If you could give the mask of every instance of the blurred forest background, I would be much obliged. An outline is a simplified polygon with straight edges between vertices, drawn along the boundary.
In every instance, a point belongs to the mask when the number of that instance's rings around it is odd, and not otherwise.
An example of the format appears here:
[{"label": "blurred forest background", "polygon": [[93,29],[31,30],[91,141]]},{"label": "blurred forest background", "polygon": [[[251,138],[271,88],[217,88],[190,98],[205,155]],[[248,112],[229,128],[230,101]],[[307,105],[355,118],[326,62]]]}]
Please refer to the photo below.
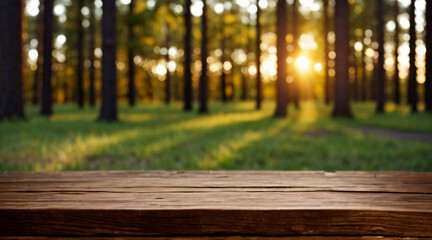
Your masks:
[{"label": "blurred forest background", "polygon": [[24,170],[41,171],[91,169],[263,169],[386,170],[432,171],[432,55],[426,49],[432,49],[432,3],[420,0],[184,0],[1,0],[0,127],[0,170]]}]

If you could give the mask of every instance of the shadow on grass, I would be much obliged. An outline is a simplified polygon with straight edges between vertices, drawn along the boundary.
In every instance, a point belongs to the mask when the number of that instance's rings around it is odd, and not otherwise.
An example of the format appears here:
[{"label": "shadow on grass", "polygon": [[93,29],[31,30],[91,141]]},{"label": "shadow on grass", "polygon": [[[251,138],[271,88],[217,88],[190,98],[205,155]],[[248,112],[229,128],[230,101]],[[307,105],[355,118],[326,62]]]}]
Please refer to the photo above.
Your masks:
[{"label": "shadow on grass", "polygon": [[[383,116],[374,116],[371,112],[371,105],[353,105],[361,116],[365,111],[365,117],[353,121],[329,119],[331,107],[313,103],[302,103],[300,111],[290,107],[288,119],[273,119],[273,103],[266,103],[261,111],[255,111],[253,101],[244,103],[218,104],[212,105],[210,114],[201,116],[195,112],[184,112],[180,104],[170,106],[158,105],[130,107],[121,105],[119,111],[121,121],[109,124],[96,122],[98,108],[79,110],[74,106],[58,106],[55,115],[48,119],[40,117],[34,107],[29,113],[29,121],[0,124],[0,170],[23,170],[40,171],[106,169],[266,169],[293,170],[399,170],[432,171],[430,156],[432,151],[428,145],[400,142],[387,139],[381,139],[347,131],[346,127],[358,124],[382,124],[387,127],[397,126],[405,128],[411,123],[417,123],[419,128],[432,130],[432,126],[419,125],[430,123],[431,116],[412,117],[395,111]],[[402,115],[401,120],[395,116]]]}]

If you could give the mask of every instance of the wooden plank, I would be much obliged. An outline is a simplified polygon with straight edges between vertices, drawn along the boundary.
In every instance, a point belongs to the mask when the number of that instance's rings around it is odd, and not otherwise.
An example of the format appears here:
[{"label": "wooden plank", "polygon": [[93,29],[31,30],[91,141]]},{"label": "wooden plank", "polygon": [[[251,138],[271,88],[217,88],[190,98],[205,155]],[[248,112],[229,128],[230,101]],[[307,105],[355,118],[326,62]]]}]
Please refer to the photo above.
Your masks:
[{"label": "wooden plank", "polygon": [[154,188],[164,188],[166,192],[173,188],[259,188],[278,188],[284,191],[353,191],[376,192],[432,193],[432,173],[415,173],[393,172],[386,173],[378,172],[339,172],[333,173],[315,172],[213,172],[199,171],[195,172],[131,171],[124,172],[114,171],[112,172],[85,172],[39,173],[4,173],[0,175],[0,191],[91,191],[98,190],[123,192],[125,188],[131,191]]},{"label": "wooden plank", "polygon": [[339,172],[335,173],[315,172],[196,172],[135,171],[128,172],[106,172],[19,173],[0,173],[0,236],[18,235],[37,236],[141,236],[226,236],[230,235],[287,236],[311,235],[316,236],[387,236],[432,237],[432,173],[377,172],[373,173],[357,172]]},{"label": "wooden plank", "polygon": [[85,210],[89,209],[96,210],[122,209],[127,210],[176,210],[181,209],[226,210],[304,210],[363,210],[386,211],[402,211],[432,214],[432,194],[373,193],[338,192],[214,192],[204,192],[151,193],[81,192],[46,192],[0,193],[0,210],[16,209],[17,210],[36,209],[40,210],[49,209]]},{"label": "wooden plank", "polygon": [[146,236],[223,235],[251,235],[274,236],[327,235],[352,235],[432,237],[432,214],[415,212],[348,210],[215,210],[196,209],[176,210],[148,210],[144,211],[130,210],[84,210],[46,209],[44,210],[0,210],[2,231],[1,235],[18,235],[41,236],[47,235],[62,236],[76,235],[81,236]]}]

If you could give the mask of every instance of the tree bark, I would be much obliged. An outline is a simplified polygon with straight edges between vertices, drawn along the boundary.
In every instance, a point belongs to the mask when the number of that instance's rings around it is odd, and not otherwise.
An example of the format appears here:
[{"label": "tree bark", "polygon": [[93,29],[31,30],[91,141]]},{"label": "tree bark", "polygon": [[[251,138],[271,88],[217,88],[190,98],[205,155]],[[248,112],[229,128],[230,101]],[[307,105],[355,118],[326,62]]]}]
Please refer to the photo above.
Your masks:
[{"label": "tree bark", "polygon": [[349,4],[347,0],[337,0],[335,6],[335,30],[336,40],[335,45],[336,55],[335,70],[336,68],[335,87],[335,100],[333,113],[333,117],[340,117],[351,118],[352,116],[349,103],[349,57],[350,50],[349,41]]},{"label": "tree bark", "polygon": [[39,6],[39,13],[37,17],[36,35],[38,42],[37,49],[38,55],[36,63],[37,67],[34,73],[33,93],[32,100],[33,105],[37,105],[40,101],[41,96],[40,89],[42,80],[43,56],[42,58],[43,48],[43,25],[44,27],[43,18],[43,3],[41,2]]},{"label": "tree bark", "polygon": [[190,9],[191,5],[191,0],[185,0],[184,15],[186,30],[184,38],[184,95],[184,111],[192,111],[192,90],[193,92],[192,83],[191,63],[192,61],[192,17]]},{"label": "tree bark", "polygon": [[[241,100],[245,102],[248,98],[248,74],[246,73],[247,74],[242,74],[241,88],[242,88]],[[250,41],[251,43],[250,36],[250,23],[248,23],[246,27],[246,34],[247,38],[246,49],[246,54],[247,56],[250,51]],[[246,66],[246,72],[248,71],[247,67],[247,63]],[[249,19],[250,21],[250,18]]]},{"label": "tree bark", "polygon": [[22,51],[22,14],[23,0],[2,0],[0,3],[0,8],[1,44],[0,52],[1,52],[0,91],[0,121],[4,119],[16,118],[25,119],[24,109],[22,65],[23,52]]},{"label": "tree bark", "polygon": [[90,16],[90,32],[89,53],[89,58],[91,65],[90,63],[89,76],[90,83],[89,90],[89,100],[90,106],[94,107],[96,102],[95,91],[95,69],[94,64],[95,56],[94,58],[95,42],[95,21],[94,4],[94,0],[90,0],[89,2]]},{"label": "tree bark", "polygon": [[426,110],[430,112],[432,112],[432,1],[428,1],[427,3],[426,10],[426,47],[428,51],[427,50],[426,57],[426,72],[425,93],[425,102]]},{"label": "tree bark", "polygon": [[399,5],[398,1],[395,1],[395,21],[396,25],[395,32],[394,40],[395,44],[395,65],[394,84],[394,100],[395,104],[400,104],[400,87],[399,70],[398,61],[399,55],[398,48],[399,50],[400,39],[399,37],[400,33],[400,29],[398,20],[399,12],[400,12]]},{"label": "tree bark", "polygon": [[324,25],[324,56],[325,54],[324,61],[325,61],[324,66],[324,76],[325,74],[324,85],[325,103],[329,105],[331,100],[330,93],[330,78],[328,73],[329,69],[328,64],[329,60],[329,44],[328,40],[329,26],[329,16],[328,14],[329,0],[323,0],[323,5]]},{"label": "tree bark", "polygon": [[256,86],[256,108],[257,110],[261,109],[262,95],[262,88],[261,73],[260,69],[261,65],[261,51],[260,47],[261,43],[261,25],[260,21],[261,15],[261,10],[259,4],[259,0],[257,0],[256,3],[257,10],[256,17],[256,63],[257,67]]},{"label": "tree bark", "polygon": [[99,119],[101,121],[105,121],[109,122],[117,120],[117,104],[116,81],[116,5],[115,0],[105,0],[103,4],[102,27],[102,49],[103,53],[102,60],[102,104]]},{"label": "tree bark", "polygon": [[52,59],[53,37],[53,6],[54,0],[44,0],[44,19],[43,42],[43,70],[42,93],[42,103],[41,114],[45,116],[50,116],[52,113],[52,67]]},{"label": "tree bark", "polygon": [[287,65],[286,61],[287,55],[287,46],[286,42],[287,28],[287,8],[285,0],[278,0],[276,8],[277,14],[277,69],[276,92],[276,106],[275,117],[287,117],[287,84],[286,80],[287,74]]},{"label": "tree bark", "polygon": [[[128,51],[128,67],[129,65],[128,74],[128,97],[130,107],[135,105],[135,63],[134,65],[135,50],[133,44],[131,44],[135,39],[134,26],[134,22],[133,24],[130,20],[128,27],[128,36],[130,45]],[[134,12],[135,4],[135,0],[131,0],[130,4],[129,5],[129,16],[133,16]]]},{"label": "tree bark", "polygon": [[76,24],[78,29],[77,40],[78,61],[76,70],[77,84],[77,101],[79,108],[83,108],[84,104],[84,96],[83,75],[83,64],[84,52],[83,48],[84,44],[84,30],[82,24],[83,19],[81,11],[84,5],[84,0],[78,0],[77,19],[77,20]]},{"label": "tree bark", "polygon": [[247,82],[248,80],[246,74],[242,74],[241,85],[242,90],[240,91],[242,91],[241,95],[241,99],[242,101],[246,101],[247,99],[247,92],[248,86]]},{"label": "tree bark", "polygon": [[[171,98],[171,81],[169,68],[167,66],[167,69],[165,81],[165,102],[167,105],[170,104]],[[165,23],[166,29],[165,43],[165,47],[168,51],[169,48],[170,40],[170,26],[168,22]],[[168,65],[170,58],[167,50],[167,54],[165,56],[166,64]]]},{"label": "tree bark", "polygon": [[411,112],[415,113],[416,112],[418,111],[417,106],[418,101],[417,88],[417,68],[415,63],[416,57],[415,49],[416,47],[416,43],[415,14],[415,0],[411,0],[411,5],[409,10],[410,22],[409,34],[410,36],[409,44],[410,46],[410,55],[409,53],[410,61],[409,75],[408,86],[408,97],[409,103],[411,106]]},{"label": "tree bark", "polygon": [[[365,44],[362,50],[361,57],[362,73],[361,92],[361,98],[362,102],[366,102],[368,98],[368,79],[369,79],[366,67],[366,53],[365,55],[366,49],[366,47]],[[364,35],[363,33],[363,37],[364,39]],[[363,43],[364,45],[364,40]]]},{"label": "tree bark", "polygon": [[200,96],[200,106],[199,113],[203,114],[208,113],[208,90],[207,67],[207,14],[207,5],[206,0],[203,0],[203,9],[202,20],[201,25],[202,23],[202,30],[201,53],[201,59],[202,67],[200,79],[199,89],[201,90],[199,92]]},{"label": "tree bark", "polygon": [[220,84],[221,98],[223,103],[226,103],[228,100],[226,90],[226,75],[223,65],[226,60],[225,55],[226,43],[226,39],[224,31],[224,26],[222,26],[222,47],[221,45],[222,51],[221,61],[222,63],[222,71],[220,81],[221,81]]},{"label": "tree bark", "polygon": [[376,113],[384,113],[385,97],[385,91],[384,93],[385,86],[385,82],[384,59],[384,20],[383,16],[384,12],[384,0],[377,0],[377,7],[376,16],[378,20],[377,38],[379,46],[378,51],[379,58],[378,56],[377,75],[378,73],[377,80],[377,100]]},{"label": "tree bark", "polygon": [[[299,58],[299,37],[300,39],[299,27],[300,27],[298,15],[298,0],[294,0],[293,3],[293,12],[292,10],[293,16],[292,15],[293,21],[293,30],[292,28],[293,34],[294,56]],[[300,82],[299,84],[300,79],[298,73],[297,75],[297,71],[292,71],[293,77],[293,81],[291,85],[292,89],[291,94],[292,92],[292,96],[294,107],[299,108],[300,86]],[[285,63],[286,65],[286,60]]]}]

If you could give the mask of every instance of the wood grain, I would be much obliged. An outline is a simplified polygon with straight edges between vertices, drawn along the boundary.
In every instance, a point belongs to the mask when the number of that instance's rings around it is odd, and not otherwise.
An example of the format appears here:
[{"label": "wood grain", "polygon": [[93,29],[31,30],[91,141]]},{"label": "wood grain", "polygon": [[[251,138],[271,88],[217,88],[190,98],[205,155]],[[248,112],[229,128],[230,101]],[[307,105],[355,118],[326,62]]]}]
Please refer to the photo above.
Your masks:
[{"label": "wood grain", "polygon": [[163,171],[113,171],[107,172],[16,173],[0,173],[0,236],[102,236],[106,237],[125,236],[209,236],[262,236],[269,237],[310,236],[309,240],[316,236],[352,236],[354,240],[362,236],[415,237],[432,237],[432,173],[392,172],[271,172],[201,171],[195,172]]}]

